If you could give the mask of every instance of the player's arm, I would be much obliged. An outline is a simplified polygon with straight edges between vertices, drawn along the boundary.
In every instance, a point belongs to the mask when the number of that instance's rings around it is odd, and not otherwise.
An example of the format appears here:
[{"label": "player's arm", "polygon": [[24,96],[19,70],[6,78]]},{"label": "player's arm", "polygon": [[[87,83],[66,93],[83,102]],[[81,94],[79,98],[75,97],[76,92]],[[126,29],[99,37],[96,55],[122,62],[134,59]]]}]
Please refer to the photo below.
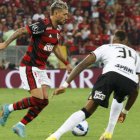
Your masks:
[{"label": "player's arm", "polygon": [[0,43],[0,50],[3,49],[5,49],[12,41],[16,39],[23,34],[28,33],[27,29],[25,28],[27,27],[23,27],[18,29],[7,39],[7,40],[2,43]]},{"label": "player's arm", "polygon": [[129,96],[124,109],[122,111],[118,119],[118,122],[123,123],[125,120],[126,116],[131,108],[135,102],[138,96],[138,89],[135,91]]},{"label": "player's arm", "polygon": [[55,46],[53,51],[57,58],[61,61],[66,65],[66,68],[69,74],[72,70],[72,67],[67,60],[66,61],[62,54],[60,50],[60,48]]},{"label": "player's arm", "polygon": [[82,61],[74,68],[68,77],[66,81],[67,82],[63,82],[65,83],[59,88],[54,91],[53,95],[57,95],[62,93],[65,92],[65,88],[69,87],[68,86],[74,78],[80,74],[80,72],[81,72],[86,68],[92,64],[96,61],[96,57],[94,53],[93,53],[91,54],[90,54]]},{"label": "player's arm", "polygon": [[93,53],[91,54],[90,54],[82,61],[75,67],[69,76],[66,81],[68,84],[77,76],[85,69],[89,67],[87,66],[89,66],[95,62],[96,58],[95,54]]}]

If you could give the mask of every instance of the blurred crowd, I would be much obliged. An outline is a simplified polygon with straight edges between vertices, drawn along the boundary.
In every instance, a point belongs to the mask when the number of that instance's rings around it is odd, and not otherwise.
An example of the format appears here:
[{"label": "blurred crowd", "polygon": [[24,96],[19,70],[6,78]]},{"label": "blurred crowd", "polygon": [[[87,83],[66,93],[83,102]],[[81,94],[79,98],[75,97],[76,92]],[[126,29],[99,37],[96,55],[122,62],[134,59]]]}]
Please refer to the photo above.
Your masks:
[{"label": "blurred crowd", "polygon": [[[99,46],[110,42],[113,34],[115,30],[120,29],[126,30],[131,44],[136,50],[140,51],[140,0],[63,0],[68,3],[70,12],[68,21],[66,25],[62,28],[63,32],[62,36],[63,40],[61,43],[66,46],[68,51],[69,55],[73,55],[86,54],[94,50]],[[31,24],[37,21],[37,20],[42,19],[49,17],[49,8],[51,4],[54,0],[0,0],[0,42],[7,39],[16,29],[24,26],[27,24]],[[10,45],[28,45],[29,41],[29,37],[27,35],[23,35]]]},{"label": "blurred crowd", "polygon": [[0,63],[0,70],[8,69],[13,70],[17,69],[16,65],[7,61],[3,59],[2,59]]}]

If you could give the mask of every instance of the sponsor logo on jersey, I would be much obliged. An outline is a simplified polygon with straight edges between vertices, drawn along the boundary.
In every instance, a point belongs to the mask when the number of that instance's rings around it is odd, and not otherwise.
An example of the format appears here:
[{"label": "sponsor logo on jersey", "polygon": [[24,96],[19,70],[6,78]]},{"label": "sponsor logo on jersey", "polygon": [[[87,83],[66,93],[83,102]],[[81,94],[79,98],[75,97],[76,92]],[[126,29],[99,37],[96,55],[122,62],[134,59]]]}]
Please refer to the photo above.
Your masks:
[{"label": "sponsor logo on jersey", "polygon": [[96,90],[95,92],[94,99],[98,99],[103,100],[105,99],[106,95],[103,94],[102,91],[98,91]]},{"label": "sponsor logo on jersey", "polygon": [[32,24],[32,28],[33,34],[39,34],[44,32],[44,30],[39,30],[39,28],[37,24],[38,24],[38,22],[34,24]]},{"label": "sponsor logo on jersey", "polygon": [[46,30],[52,30],[52,27],[47,27]]},{"label": "sponsor logo on jersey", "polygon": [[48,45],[45,45],[43,50],[51,52],[53,49],[54,45],[46,44]]},{"label": "sponsor logo on jersey", "polygon": [[127,72],[133,74],[133,70],[126,66],[120,64],[116,64],[115,67],[119,68],[119,69]]}]

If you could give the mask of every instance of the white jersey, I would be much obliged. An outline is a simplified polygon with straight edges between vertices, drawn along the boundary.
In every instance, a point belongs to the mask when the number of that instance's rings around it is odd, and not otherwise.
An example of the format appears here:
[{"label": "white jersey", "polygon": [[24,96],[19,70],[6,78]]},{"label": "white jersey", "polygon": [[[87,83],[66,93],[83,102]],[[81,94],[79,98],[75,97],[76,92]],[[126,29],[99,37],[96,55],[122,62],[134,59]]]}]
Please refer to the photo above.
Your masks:
[{"label": "white jersey", "polygon": [[96,56],[96,61],[100,61],[103,62],[104,66],[103,70],[103,74],[108,72],[113,71],[118,73],[132,80],[137,83],[138,83],[138,75],[135,73],[140,73],[140,60],[139,56],[135,50],[125,45],[121,44],[106,44],[108,45],[103,45],[91,53],[94,53]]}]

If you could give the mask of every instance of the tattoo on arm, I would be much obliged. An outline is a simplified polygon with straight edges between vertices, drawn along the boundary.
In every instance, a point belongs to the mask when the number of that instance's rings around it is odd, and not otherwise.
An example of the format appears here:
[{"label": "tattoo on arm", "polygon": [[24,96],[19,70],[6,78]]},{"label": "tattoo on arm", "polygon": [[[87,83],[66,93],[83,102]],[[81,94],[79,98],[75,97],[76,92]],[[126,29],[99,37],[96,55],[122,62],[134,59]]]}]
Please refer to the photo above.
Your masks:
[{"label": "tattoo on arm", "polygon": [[5,42],[7,46],[14,40],[18,38],[19,36],[23,34],[28,33],[26,27],[22,27],[24,28],[20,28],[15,31],[12,35],[12,36],[9,37]]}]

